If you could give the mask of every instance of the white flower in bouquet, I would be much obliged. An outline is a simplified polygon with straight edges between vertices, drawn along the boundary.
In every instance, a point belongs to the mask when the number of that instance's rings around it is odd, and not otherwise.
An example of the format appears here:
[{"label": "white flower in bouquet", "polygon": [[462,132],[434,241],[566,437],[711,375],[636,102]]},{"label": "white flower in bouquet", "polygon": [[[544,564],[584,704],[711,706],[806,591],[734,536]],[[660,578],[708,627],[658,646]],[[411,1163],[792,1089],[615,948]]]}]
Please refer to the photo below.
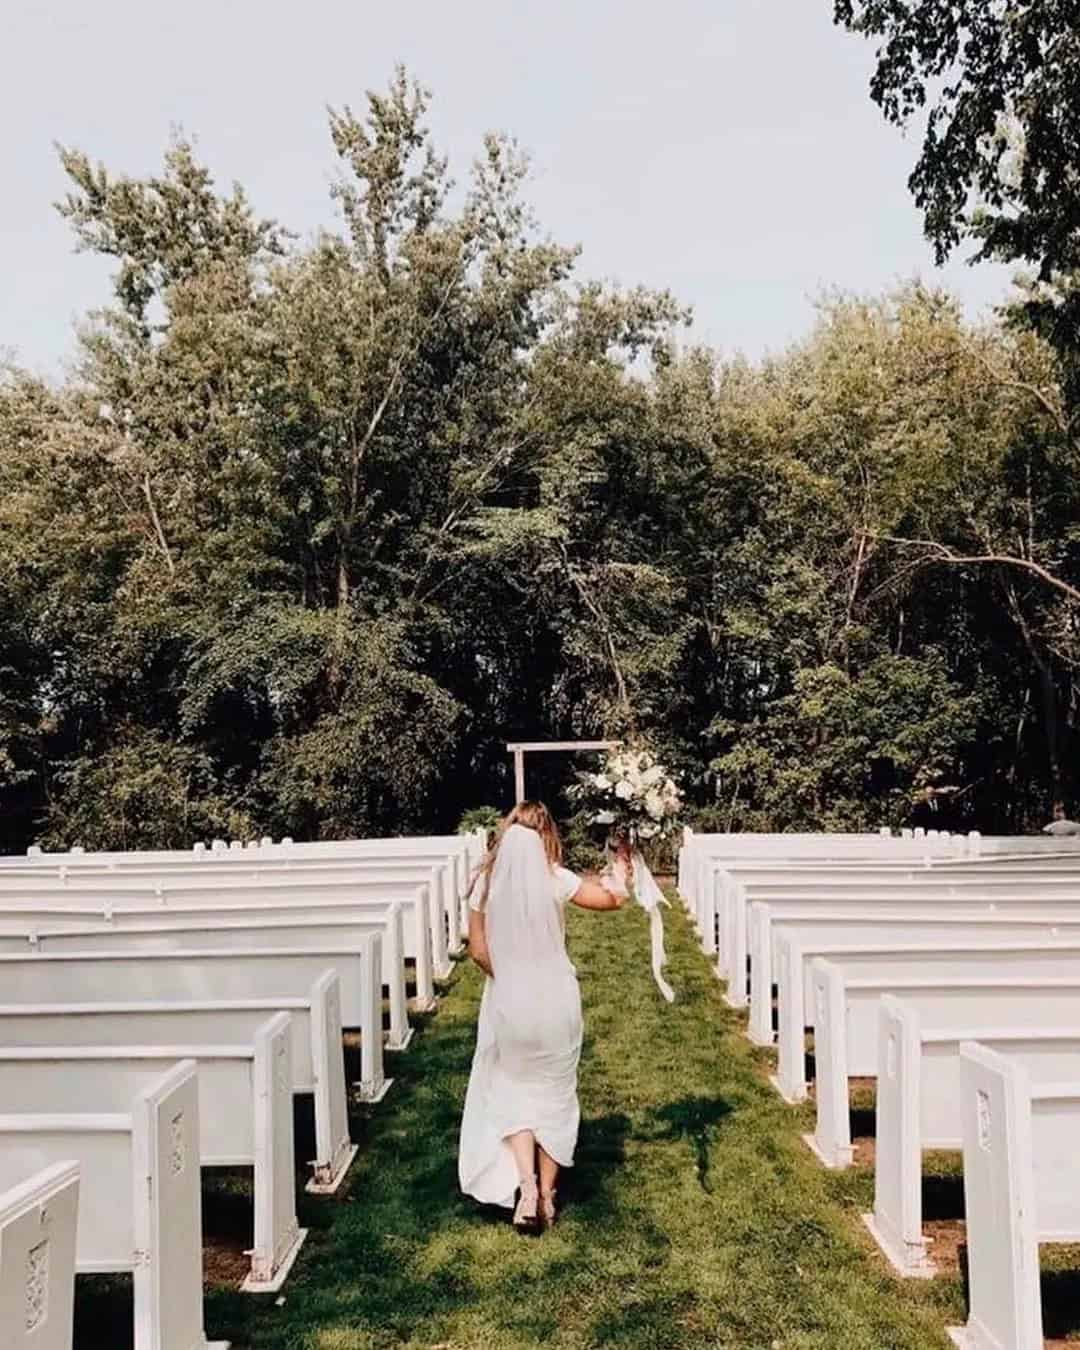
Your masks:
[{"label": "white flower in bouquet", "polygon": [[639,825],[637,831],[640,837],[647,840],[655,837],[660,829],[659,825],[650,822]]},{"label": "white flower in bouquet", "polygon": [[655,764],[645,770],[642,776],[642,781],[647,786],[652,786],[660,782],[664,777],[664,769],[660,766]]},{"label": "white flower in bouquet", "polygon": [[592,819],[592,824],[603,825],[612,825],[615,821],[615,813],[607,809],[596,814]]},{"label": "white flower in bouquet", "polygon": [[613,786],[612,781],[608,778],[606,774],[601,773],[594,776],[593,783],[596,788],[602,791],[609,791]]},{"label": "white flower in bouquet", "polygon": [[645,796],[644,802],[645,808],[654,821],[660,821],[665,813],[665,803],[660,793],[655,790],[649,790]]},{"label": "white flower in bouquet", "polygon": [[622,778],[615,786],[615,794],[621,801],[628,801],[635,795],[633,785],[627,780]]}]

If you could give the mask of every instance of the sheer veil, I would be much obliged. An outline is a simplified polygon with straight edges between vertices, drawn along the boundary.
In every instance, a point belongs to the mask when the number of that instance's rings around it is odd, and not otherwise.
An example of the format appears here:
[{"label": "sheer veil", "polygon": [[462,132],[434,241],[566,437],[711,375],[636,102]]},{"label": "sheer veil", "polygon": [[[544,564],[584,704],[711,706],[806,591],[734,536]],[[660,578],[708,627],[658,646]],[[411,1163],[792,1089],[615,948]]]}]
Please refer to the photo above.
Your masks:
[{"label": "sheer veil", "polygon": [[554,896],[551,871],[541,837],[535,830],[516,823],[509,827],[500,842],[485,902],[486,934],[496,978],[503,972],[512,971],[516,980],[537,967],[567,962],[561,912]]}]

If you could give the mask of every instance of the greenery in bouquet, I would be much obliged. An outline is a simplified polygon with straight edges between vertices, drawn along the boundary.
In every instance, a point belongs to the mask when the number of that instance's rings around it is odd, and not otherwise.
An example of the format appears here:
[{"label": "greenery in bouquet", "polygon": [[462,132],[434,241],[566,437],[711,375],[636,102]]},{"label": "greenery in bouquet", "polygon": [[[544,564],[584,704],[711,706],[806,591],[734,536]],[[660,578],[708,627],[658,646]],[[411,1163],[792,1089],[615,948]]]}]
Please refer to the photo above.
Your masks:
[{"label": "greenery in bouquet", "polygon": [[578,773],[578,782],[567,793],[586,814],[591,826],[603,829],[607,837],[625,839],[634,847],[667,839],[678,830],[682,801],[682,792],[664,765],[649,750],[630,748],[612,752],[598,771]]}]

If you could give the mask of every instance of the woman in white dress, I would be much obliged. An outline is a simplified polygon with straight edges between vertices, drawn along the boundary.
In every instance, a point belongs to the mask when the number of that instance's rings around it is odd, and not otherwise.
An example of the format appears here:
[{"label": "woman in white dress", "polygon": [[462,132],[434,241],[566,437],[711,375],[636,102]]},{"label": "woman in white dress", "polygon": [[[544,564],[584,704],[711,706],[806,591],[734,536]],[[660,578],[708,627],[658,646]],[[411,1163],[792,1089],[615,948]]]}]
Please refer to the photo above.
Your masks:
[{"label": "woman in white dress", "polygon": [[582,1038],[581,1004],[576,972],[566,953],[564,907],[567,901],[590,910],[617,910],[626,896],[626,860],[620,857],[602,880],[583,880],[562,866],[561,840],[548,810],[539,802],[524,802],[508,814],[474,883],[470,898],[469,955],[487,975],[478,1022],[477,1039],[461,1129],[458,1173],[462,1190],[479,1201],[514,1209],[514,1227],[527,1232],[550,1226],[555,1217],[555,1188],[559,1168],[572,1165],[578,1130],[577,1070]]}]

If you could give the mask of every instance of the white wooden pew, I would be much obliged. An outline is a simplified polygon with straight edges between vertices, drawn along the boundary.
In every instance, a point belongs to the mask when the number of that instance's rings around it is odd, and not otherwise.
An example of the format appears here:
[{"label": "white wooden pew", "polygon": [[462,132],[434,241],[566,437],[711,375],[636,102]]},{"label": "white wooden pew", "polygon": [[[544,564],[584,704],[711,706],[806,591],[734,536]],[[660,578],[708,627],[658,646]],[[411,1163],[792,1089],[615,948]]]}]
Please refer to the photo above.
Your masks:
[{"label": "white wooden pew", "polygon": [[873,840],[826,847],[814,846],[779,855],[757,851],[746,854],[718,849],[710,852],[699,850],[687,870],[689,892],[686,903],[700,937],[706,942],[722,896],[723,878],[726,873],[744,870],[777,873],[783,876],[794,875],[806,869],[824,869],[841,872],[863,868],[910,869],[928,868],[934,856],[947,857],[955,856],[955,848],[935,845],[933,849],[907,841]]},{"label": "white wooden pew", "polygon": [[1036,903],[1023,898],[993,901],[969,896],[915,904],[870,900],[846,906],[844,912],[815,905],[785,916],[776,916],[773,905],[752,905],[754,939],[750,978],[751,997],[748,1035],[756,1044],[772,1044],[772,996],[782,942],[801,944],[805,950],[823,954],[834,949],[856,948],[860,943],[878,947],[923,936],[951,941],[969,930],[994,937],[1080,939],[1080,895],[1076,900]]},{"label": "white wooden pew", "polygon": [[970,863],[962,870],[939,876],[926,858],[913,865],[909,859],[883,860],[874,862],[856,861],[802,864],[784,869],[732,863],[714,867],[704,896],[700,933],[703,949],[717,958],[719,972],[726,975],[736,968],[736,946],[744,957],[747,943],[746,909],[751,900],[818,898],[855,898],[865,893],[909,883],[910,888],[932,886],[944,888],[965,880],[987,877],[990,873],[980,863]]},{"label": "white wooden pew", "polygon": [[875,946],[869,942],[849,945],[819,941],[798,942],[782,937],[778,995],[778,1052],[776,1086],[787,1101],[803,1101],[807,1093],[805,1070],[805,1028],[813,1026],[817,1039],[817,1014],[822,1007],[814,969],[816,959],[823,956],[852,975],[890,970],[897,974],[912,972],[959,977],[998,972],[1011,965],[1017,973],[1068,973],[1080,967],[1080,944],[1074,939],[1016,937],[1009,940],[971,920],[964,933],[944,939],[920,922],[910,922],[907,937]]},{"label": "white wooden pew", "polygon": [[[414,1009],[430,1012],[436,1005],[429,919],[430,898],[425,887],[393,887],[376,896],[351,899],[345,896],[311,903],[305,898],[276,898],[262,904],[243,897],[228,897],[220,903],[209,903],[205,897],[157,899],[152,904],[141,901],[115,909],[110,903],[70,903],[67,894],[55,901],[45,896],[40,903],[24,897],[9,906],[0,884],[0,934],[66,930],[91,925],[113,929],[149,929],[211,917],[216,921],[233,921],[256,925],[284,923],[308,927],[327,922],[365,922],[397,903],[403,908],[402,945],[405,961],[412,961],[415,989]],[[389,960],[384,950],[384,968]]]},{"label": "white wooden pew", "polygon": [[72,1350],[73,1313],[79,1170],[77,1162],[59,1162],[47,1167],[0,1194],[0,1334],[4,1350]]},{"label": "white wooden pew", "polygon": [[930,856],[957,856],[969,851],[971,842],[960,837],[948,835],[893,837],[888,833],[829,834],[697,834],[685,829],[684,842],[679,857],[679,891],[693,914],[699,913],[700,891],[714,863],[756,861],[784,864],[806,861],[841,862],[849,860],[878,861],[889,858],[917,860]]},{"label": "white wooden pew", "polygon": [[738,967],[738,956],[745,956],[750,938],[749,908],[755,903],[821,905],[856,902],[873,895],[885,899],[889,893],[899,900],[925,895],[937,898],[962,897],[983,889],[989,897],[1011,894],[1021,896],[1041,888],[1048,896],[1069,899],[1080,895],[1080,867],[1074,863],[1066,868],[1051,869],[1041,864],[1025,863],[1004,868],[985,863],[968,864],[960,868],[857,867],[804,869],[790,874],[752,872],[744,869],[723,869],[718,875],[720,882],[714,946],[719,973],[729,977]]},{"label": "white wooden pew", "polygon": [[[964,1098],[960,1043],[974,1039],[1025,1067],[1033,1082],[1051,1082],[1069,1077],[1080,1069],[1080,1002],[1048,997],[1042,1004],[1024,1008],[1025,1026],[980,1025],[972,1010],[958,1002],[950,1009],[962,1024],[948,1028],[925,1028],[916,1005],[888,996],[881,998],[875,1136],[875,1196],[873,1213],[863,1219],[899,1274],[929,1276],[935,1272],[922,1231],[922,1151],[932,1149],[961,1150]],[[1046,1021],[1043,1027],[1032,1025],[1038,1019]]]},{"label": "white wooden pew", "polygon": [[956,1343],[970,1350],[1043,1350],[1038,1243],[1080,1241],[1080,1156],[1076,1147],[1080,1122],[1080,1063],[1067,1079],[1054,1083],[1031,1083],[1024,1067],[976,1043],[966,1043],[962,1051],[965,1073],[965,1097],[963,1114],[964,1174],[970,1308],[967,1325],[950,1333]]},{"label": "white wooden pew", "polygon": [[150,953],[126,951],[21,955],[0,954],[0,1004],[47,1004],[62,999],[80,1003],[127,1002],[228,1001],[285,997],[303,998],[328,967],[334,967],[341,979],[341,1018],[344,1026],[361,1029],[361,1098],[380,1102],[391,1084],[384,1075],[379,937],[373,934],[355,942],[355,950],[281,949],[246,953],[190,950]]},{"label": "white wooden pew", "polygon": [[333,950],[349,950],[368,935],[381,935],[382,982],[389,992],[389,1050],[404,1051],[413,1037],[408,1022],[404,962],[402,956],[402,913],[396,903],[385,910],[385,917],[345,922],[275,919],[255,924],[234,919],[221,919],[218,911],[206,909],[201,915],[153,915],[144,923],[130,927],[124,920],[95,927],[34,928],[14,931],[10,920],[0,925],[0,953],[36,951],[50,953],[128,950],[135,952],[166,952],[176,950],[232,950],[248,952],[275,948]]},{"label": "white wooden pew", "polygon": [[879,857],[904,851],[937,856],[993,857],[1002,854],[1036,856],[1080,852],[1080,841],[1032,836],[985,836],[977,831],[957,835],[931,829],[905,829],[896,834],[888,829],[861,833],[697,833],[685,826],[679,857],[679,892],[686,899],[693,884],[695,868],[710,857],[788,861],[809,858]]},{"label": "white wooden pew", "polygon": [[[59,1161],[75,1160],[80,1167],[80,1183],[76,1247],[76,1273],[132,1272],[134,1284],[134,1350],[208,1350],[203,1324],[201,1192],[199,1166],[199,1102],[196,1065],[185,1060],[136,1097],[125,1112],[98,1114],[75,1110],[45,1115],[0,1114],[0,1189],[6,1189],[36,1171]],[[227,1350],[226,1343],[216,1343],[216,1350]]]},{"label": "white wooden pew", "polygon": [[855,942],[879,929],[883,942],[908,919],[936,919],[943,923],[962,922],[969,918],[985,926],[998,921],[1040,933],[1049,927],[1067,935],[1080,919],[1080,887],[1075,899],[1046,898],[1039,890],[1004,896],[988,895],[981,891],[949,896],[932,891],[915,901],[873,896],[841,902],[780,902],[755,900],[749,907],[752,959],[741,983],[735,979],[729,985],[728,1003],[738,1007],[749,1001],[748,1036],[759,1045],[772,1045],[772,991],[776,982],[780,937],[815,936],[838,942]]},{"label": "white wooden pew", "polygon": [[720,973],[726,976],[738,966],[734,947],[741,944],[740,954],[745,953],[746,927],[743,909],[751,899],[776,900],[808,898],[830,898],[829,887],[836,886],[835,897],[854,896],[883,884],[894,885],[903,882],[944,886],[981,879],[992,885],[1006,885],[1011,881],[1028,885],[1040,881],[1064,882],[1072,878],[1080,885],[1080,854],[1075,853],[1062,857],[1017,856],[980,858],[890,857],[837,860],[806,859],[788,863],[754,860],[710,860],[708,875],[701,887],[696,922],[704,951],[717,956]]},{"label": "white wooden pew", "polygon": [[369,850],[320,856],[294,855],[291,851],[277,856],[248,852],[199,860],[188,855],[166,860],[146,861],[137,853],[106,861],[28,862],[17,868],[0,868],[0,884],[104,884],[108,882],[173,886],[191,880],[202,886],[212,881],[282,882],[305,876],[312,884],[357,879],[365,872],[389,879],[430,881],[436,894],[433,909],[437,915],[441,905],[443,940],[436,943],[437,954],[445,955],[447,937],[452,949],[459,947],[470,869],[463,851],[449,855],[439,850],[398,850],[391,852]]},{"label": "white wooden pew", "polygon": [[0,1004],[0,1048],[123,1045],[150,1045],[175,1052],[192,1045],[254,1045],[256,1029],[278,1012],[290,1013],[291,1040],[292,1093],[313,1095],[316,1157],[311,1161],[313,1176],[306,1189],[321,1195],[336,1191],[358,1151],[349,1136],[345,1081],[339,979],[330,968],[321,974],[304,997],[198,1002],[96,1003]]},{"label": "white wooden pew", "polygon": [[318,879],[304,873],[261,880],[239,875],[221,880],[195,876],[179,876],[174,879],[117,878],[37,879],[10,884],[0,877],[0,917],[23,911],[35,913],[87,910],[108,917],[122,910],[228,908],[242,907],[260,911],[292,907],[304,915],[323,908],[380,911],[391,903],[402,903],[409,913],[404,928],[406,959],[415,962],[421,997],[431,998],[433,978],[446,978],[452,968],[448,952],[446,923],[440,909],[442,886],[430,869],[407,868],[396,872],[375,871]]},{"label": "white wooden pew", "polygon": [[815,1030],[816,1128],[807,1141],[827,1166],[844,1167],[851,1161],[848,1079],[880,1076],[880,1002],[888,994],[913,1007],[925,1024],[948,1028],[968,1023],[1006,1027],[1012,1030],[1045,1029],[1049,1017],[1066,1026],[1080,1013],[1080,966],[1076,961],[1042,962],[1018,954],[992,965],[984,962],[933,966],[918,960],[884,966],[844,965],[828,959],[814,962],[813,977],[818,1026]]},{"label": "white wooden pew", "polygon": [[[755,904],[800,905],[806,913],[815,907],[825,909],[853,904],[935,905],[1008,902],[1011,908],[1030,904],[1040,908],[1080,906],[1080,868],[1075,873],[1043,876],[1035,870],[1014,876],[971,870],[945,877],[935,872],[891,875],[877,871],[846,879],[832,875],[822,880],[810,875],[790,882],[767,884],[735,877],[725,891],[719,930],[724,938],[716,953],[718,972],[730,980],[728,1000],[735,1007],[746,1003],[746,954],[768,962],[770,953],[755,946],[752,915]],[[761,967],[757,976],[763,986],[769,981],[769,972]]]},{"label": "white wooden pew", "polygon": [[273,1292],[280,1288],[307,1234],[298,1225],[294,1194],[295,1158],[293,1142],[291,1040],[288,1013],[277,1013],[256,1029],[253,1046],[196,1045],[183,1048],[150,1046],[0,1048],[0,1099],[21,1113],[40,1115],[59,1114],[79,1104],[107,1114],[116,1113],[179,1061],[195,1060],[198,1070],[200,1109],[199,1158],[203,1166],[249,1166],[254,1172],[254,1232],[250,1274],[243,1287],[246,1292]]}]

